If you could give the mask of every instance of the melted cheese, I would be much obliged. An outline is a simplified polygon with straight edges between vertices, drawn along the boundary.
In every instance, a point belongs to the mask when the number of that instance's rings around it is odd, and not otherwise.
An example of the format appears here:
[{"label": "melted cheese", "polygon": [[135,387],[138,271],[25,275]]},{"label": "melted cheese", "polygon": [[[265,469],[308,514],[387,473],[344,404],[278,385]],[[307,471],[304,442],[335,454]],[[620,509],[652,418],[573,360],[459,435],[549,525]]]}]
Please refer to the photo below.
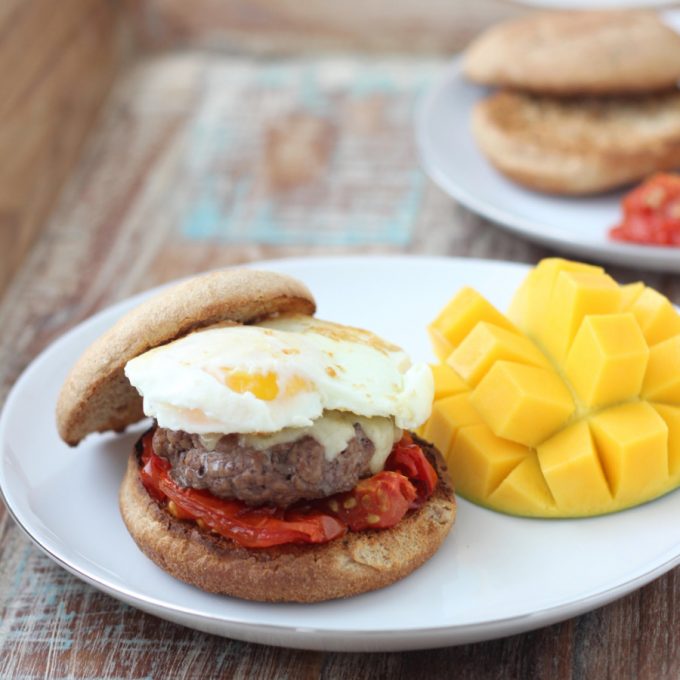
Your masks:
[{"label": "melted cheese", "polygon": [[[326,460],[331,461],[344,450],[355,435],[354,424],[360,424],[367,438],[373,443],[374,451],[370,461],[370,470],[374,474],[382,470],[395,442],[401,438],[403,432],[395,426],[393,419],[384,417],[375,417],[371,418],[360,416],[347,412],[327,411],[309,426],[300,428],[285,428],[275,433],[259,434],[244,434],[240,436],[243,445],[259,450],[263,450],[281,444],[293,442],[305,436],[311,436],[324,447]],[[201,444],[208,450],[214,450],[219,440],[223,435],[219,433],[200,435]]]}]

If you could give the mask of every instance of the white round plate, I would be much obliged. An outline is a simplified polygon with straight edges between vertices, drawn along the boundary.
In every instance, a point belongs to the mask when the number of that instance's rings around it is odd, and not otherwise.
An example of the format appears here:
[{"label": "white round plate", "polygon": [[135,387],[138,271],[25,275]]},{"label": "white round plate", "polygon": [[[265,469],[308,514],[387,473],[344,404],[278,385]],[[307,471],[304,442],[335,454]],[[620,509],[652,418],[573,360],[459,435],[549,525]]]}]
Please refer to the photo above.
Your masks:
[{"label": "white round plate", "polygon": [[529,239],[583,257],[641,268],[680,272],[680,248],[641,245],[616,242],[608,239],[608,230],[620,220],[620,201],[625,192],[613,192],[596,197],[568,198],[548,195],[522,188],[495,170],[478,149],[471,130],[471,112],[476,103],[491,91],[466,81],[461,73],[460,59],[456,59],[421,101],[416,116],[416,138],[423,166],[432,179],[446,192],[463,205],[503,227]]},{"label": "white round plate", "polygon": [[[202,630],[247,641],[308,649],[371,651],[414,649],[467,643],[517,633],[565,619],[604,604],[656,578],[680,562],[680,492],[640,507],[610,516],[583,520],[530,520],[498,514],[461,500],[456,526],[437,554],[414,574],[389,588],[345,600],[311,605],[278,605],[254,603],[208,594],[176,580],[159,569],[139,551],[126,530],[118,513],[117,492],[128,454],[143,425],[123,435],[91,435],[75,450],[61,443],[54,426],[54,408],[58,390],[68,370],[87,345],[141,299],[142,295],[113,306],[73,329],[47,349],[28,368],[11,391],[0,420],[0,487],[10,512],[35,543],[62,566],[104,592],[158,616]],[[368,257],[364,258],[317,258],[263,262],[258,267],[295,275],[310,286],[318,300],[320,317],[369,328],[403,346],[416,360],[432,359],[424,327],[461,285],[472,285],[503,310],[527,269],[521,265],[470,259]]]}]

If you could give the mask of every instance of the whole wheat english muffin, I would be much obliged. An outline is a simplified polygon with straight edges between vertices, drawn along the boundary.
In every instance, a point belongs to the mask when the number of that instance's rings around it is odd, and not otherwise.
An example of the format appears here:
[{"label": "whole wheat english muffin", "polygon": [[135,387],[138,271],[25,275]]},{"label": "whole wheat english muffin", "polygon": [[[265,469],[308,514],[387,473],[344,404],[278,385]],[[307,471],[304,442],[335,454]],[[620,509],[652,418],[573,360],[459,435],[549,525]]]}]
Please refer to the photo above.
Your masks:
[{"label": "whole wheat english muffin", "polygon": [[680,165],[680,92],[676,92],[632,98],[606,98],[584,97],[564,99],[506,91],[502,91],[479,102],[473,111],[473,133],[478,144],[491,163],[510,178],[530,188],[557,194],[574,195],[596,193],[639,180],[657,170],[671,169]]},{"label": "whole wheat english muffin", "polygon": [[572,12],[543,12],[500,24],[486,31],[469,46],[464,57],[464,73],[469,79],[482,84],[559,95],[592,94],[616,94],[654,92],[674,87],[680,78],[680,36],[662,21],[657,13],[649,11],[576,11]]},{"label": "whole wheat english muffin", "polygon": [[168,573],[205,590],[254,600],[308,602],[345,597],[388,585],[412,572],[435,552],[451,529],[455,516],[455,499],[442,458],[434,448],[404,430],[424,422],[432,402],[432,375],[425,364],[412,365],[402,350],[369,332],[312,318],[316,303],[304,285],[286,276],[249,270],[233,270],[203,275],[167,290],[133,310],[88,348],[65,382],[56,411],[61,438],[73,446],[90,432],[120,429],[146,415],[156,420],[130,455],[119,498],[123,520],[140,549]]}]

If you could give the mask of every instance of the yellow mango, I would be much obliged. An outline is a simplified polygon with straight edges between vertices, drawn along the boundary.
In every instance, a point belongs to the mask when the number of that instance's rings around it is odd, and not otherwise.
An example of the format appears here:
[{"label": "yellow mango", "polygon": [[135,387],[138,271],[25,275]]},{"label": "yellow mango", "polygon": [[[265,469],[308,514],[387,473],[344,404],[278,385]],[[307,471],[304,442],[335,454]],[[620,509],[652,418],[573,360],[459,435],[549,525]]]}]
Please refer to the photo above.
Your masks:
[{"label": "yellow mango", "polygon": [[680,333],[680,316],[667,298],[653,289],[645,287],[632,304],[629,309],[636,317],[648,344],[652,346]]},{"label": "yellow mango", "polygon": [[470,389],[455,371],[445,364],[435,364],[431,366],[434,383],[434,400],[436,401],[442,398],[454,395]]},{"label": "yellow mango", "polygon": [[680,334],[657,344],[651,348],[646,372],[642,388],[642,397],[652,401],[680,404]]},{"label": "yellow mango", "polygon": [[535,446],[552,434],[568,420],[575,408],[571,394],[557,374],[553,370],[503,361],[495,364],[472,392],[471,401],[476,410],[497,436],[529,446]]},{"label": "yellow mango", "polygon": [[633,503],[663,487],[669,474],[668,465],[668,429],[664,421],[655,409],[646,402],[633,402],[607,409],[593,416],[590,421],[593,437],[600,454],[605,474],[607,478],[614,498],[622,504]]},{"label": "yellow mango", "polygon": [[455,436],[459,429],[468,425],[479,424],[483,422],[479,415],[470,402],[470,392],[439,399],[433,404],[432,413],[422,430],[422,436],[427,440],[433,443],[445,457],[452,444]]},{"label": "yellow mango", "polygon": [[432,347],[437,358],[442,361],[446,359],[453,349],[453,345],[449,342],[439,329],[434,327],[430,326],[428,330]]},{"label": "yellow mango", "polygon": [[621,294],[621,298],[620,311],[628,311],[645,289],[645,285],[641,282],[632,283],[620,286]]},{"label": "yellow mango", "polygon": [[435,353],[443,362],[448,356],[480,321],[487,321],[511,330],[515,330],[514,325],[482,296],[472,288],[463,288],[445,307],[435,320],[431,323],[428,329]]},{"label": "yellow mango", "polygon": [[568,353],[564,368],[566,376],[577,396],[587,407],[596,407],[628,400],[639,395],[647,367],[649,350],[635,317],[629,313],[587,316],[583,321]]},{"label": "yellow mango", "polygon": [[527,447],[496,437],[486,425],[480,424],[464,427],[460,430],[446,456],[448,465],[456,471],[456,488],[463,496],[482,503],[520,462],[532,453]]},{"label": "yellow mango", "polygon": [[680,486],[680,316],[666,297],[640,283],[619,286],[598,267],[551,257],[531,270],[515,295],[509,313],[512,322],[470,288],[455,297],[430,327],[434,339],[439,336],[442,361],[435,369],[436,399],[432,416],[422,431],[446,455],[455,486],[463,496],[493,509],[514,514],[543,517],[576,517],[613,512],[650,500]]},{"label": "yellow mango", "polygon": [[562,362],[565,358],[573,340],[584,318],[591,314],[606,314],[619,312],[621,292],[616,282],[604,273],[592,272],[561,272],[556,279],[547,314],[547,324],[537,339],[553,357],[557,362]]},{"label": "yellow mango", "polygon": [[546,322],[546,314],[549,308],[554,285],[558,275],[564,271],[577,271],[597,273],[604,272],[601,267],[571,261],[559,258],[548,258],[543,260],[533,269],[529,273],[515,294],[511,303],[508,314],[509,318],[526,333],[531,336],[541,336]]},{"label": "yellow mango", "polygon": [[587,422],[581,420],[558,433],[537,447],[538,460],[548,486],[560,510],[569,515],[581,515],[596,514],[608,510],[613,499]]},{"label": "yellow mango", "polygon": [[664,421],[668,429],[668,457],[669,475],[677,481],[680,476],[680,407],[654,403],[652,406]]},{"label": "yellow mango", "polygon": [[556,504],[545,481],[535,454],[531,453],[503,479],[496,489],[489,497],[489,501],[496,507],[512,514],[517,514],[518,509],[522,509],[520,514],[534,516],[549,516],[555,513]]},{"label": "yellow mango", "polygon": [[501,360],[506,360],[538,366],[549,367],[549,363],[541,352],[531,340],[520,334],[487,322],[480,322],[474,328],[448,357],[446,362],[471,386],[476,386],[492,365]]}]

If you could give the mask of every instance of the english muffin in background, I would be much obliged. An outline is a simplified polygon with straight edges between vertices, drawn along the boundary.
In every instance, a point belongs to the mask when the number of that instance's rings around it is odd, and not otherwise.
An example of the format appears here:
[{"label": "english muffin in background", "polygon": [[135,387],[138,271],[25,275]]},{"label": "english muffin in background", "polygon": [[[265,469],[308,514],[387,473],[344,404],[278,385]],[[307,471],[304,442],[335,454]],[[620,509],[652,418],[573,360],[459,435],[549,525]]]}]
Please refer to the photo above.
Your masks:
[{"label": "english muffin in background", "polygon": [[590,195],[642,180],[651,173],[680,168],[680,35],[664,22],[663,14],[647,11],[577,11],[539,13],[492,27],[473,42],[464,55],[463,72],[473,82],[503,88],[477,104],[473,112],[472,128],[475,139],[488,160],[507,177],[529,188],[543,192],[566,195]]},{"label": "english muffin in background", "polygon": [[655,171],[680,167],[680,92],[676,91],[657,95],[607,98],[586,97],[565,99],[507,91],[501,91],[479,102],[474,109],[472,123],[474,136],[482,151],[496,168],[520,184],[539,191],[567,195],[582,195],[601,192],[632,182],[639,181]]},{"label": "english muffin in background", "polygon": [[574,12],[542,12],[500,24],[483,33],[467,49],[463,64],[464,73],[471,80],[481,84],[563,96],[585,94],[603,95],[654,92],[674,87],[680,77],[680,35],[664,23],[660,15],[650,11],[578,11]]}]

